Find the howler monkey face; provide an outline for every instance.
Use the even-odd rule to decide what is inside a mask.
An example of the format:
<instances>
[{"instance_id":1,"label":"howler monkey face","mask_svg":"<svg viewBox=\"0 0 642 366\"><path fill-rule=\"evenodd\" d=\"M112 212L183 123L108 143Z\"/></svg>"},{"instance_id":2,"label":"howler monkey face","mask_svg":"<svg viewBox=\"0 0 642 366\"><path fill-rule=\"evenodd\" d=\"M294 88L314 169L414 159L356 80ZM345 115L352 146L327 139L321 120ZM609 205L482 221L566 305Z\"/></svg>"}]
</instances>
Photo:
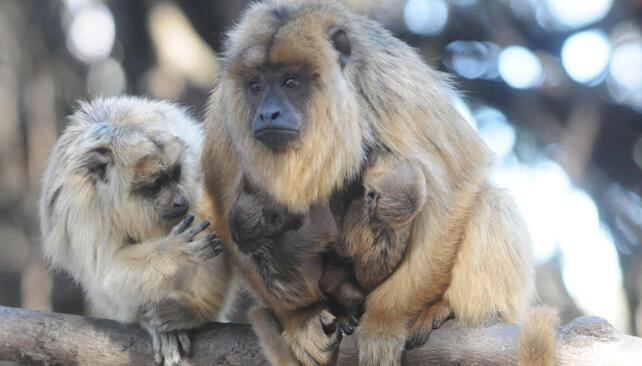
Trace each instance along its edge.
<instances>
[{"instance_id":1,"label":"howler monkey face","mask_svg":"<svg viewBox=\"0 0 642 366\"><path fill-rule=\"evenodd\" d=\"M321 117L331 124L337 123L333 119L342 117L329 110L332 101L327 98L345 98L335 89L336 76L345 66L351 53L351 46L345 30L326 19L320 20L308 9L303 8L296 11L273 11L258 16L263 26L257 28L240 26L238 32L253 34L242 46L233 44L234 34L230 35L225 64L225 75L234 82L235 93L242 98L250 119L248 125L253 138L273 152L280 153L296 147L310 124L322 123L314 120ZM302 29L302 23L312 21L320 23L308 29ZM326 34L319 34L314 30L318 25ZM318 115L319 102L322 115Z\"/></svg>"},{"instance_id":2,"label":"howler monkey face","mask_svg":"<svg viewBox=\"0 0 642 366\"><path fill-rule=\"evenodd\" d=\"M252 137L274 152L284 151L291 145L295 145L299 140L305 127L305 109L313 92L316 76L307 67L298 65L282 65L262 70L245 83L245 94L253 114L251 125Z\"/></svg>"},{"instance_id":3,"label":"howler monkey face","mask_svg":"<svg viewBox=\"0 0 642 366\"><path fill-rule=\"evenodd\" d=\"M219 87L222 118L243 171L259 188L270 193L276 201L297 212L308 210L312 203L326 200L332 192L357 174L365 157L364 146L370 134L360 113L358 88L351 75L359 66L354 62L348 23L328 14L325 6L321 4L288 8L281 11L260 4L251 8L239 25L230 33L227 41Z\"/></svg>"},{"instance_id":4,"label":"howler monkey face","mask_svg":"<svg viewBox=\"0 0 642 366\"><path fill-rule=\"evenodd\" d=\"M113 219L133 237L143 238L161 235L184 217L190 208L190 185L192 181L185 172L190 173L185 161L185 146L178 138L170 137L163 139L139 135L130 131L129 136L123 137L94 150L87 154L85 165L89 176L102 203L113 207Z\"/></svg>"},{"instance_id":5,"label":"howler monkey face","mask_svg":"<svg viewBox=\"0 0 642 366\"><path fill-rule=\"evenodd\" d=\"M264 246L271 246L281 242L285 233L299 229L304 221L302 215L295 214L288 211L284 206L277 203L264 193L250 187L244 183L243 188L230 210L228 222L233 240L237 243L239 250L244 253L250 253Z\"/></svg>"}]
</instances>

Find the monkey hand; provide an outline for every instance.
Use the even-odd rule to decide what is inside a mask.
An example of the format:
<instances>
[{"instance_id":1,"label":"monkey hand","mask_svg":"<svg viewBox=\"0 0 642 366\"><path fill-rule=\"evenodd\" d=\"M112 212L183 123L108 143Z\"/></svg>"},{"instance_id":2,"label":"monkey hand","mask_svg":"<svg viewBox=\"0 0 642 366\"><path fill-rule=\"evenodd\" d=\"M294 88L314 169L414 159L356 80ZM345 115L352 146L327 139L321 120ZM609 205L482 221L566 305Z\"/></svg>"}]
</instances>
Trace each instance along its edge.
<instances>
[{"instance_id":1,"label":"monkey hand","mask_svg":"<svg viewBox=\"0 0 642 366\"><path fill-rule=\"evenodd\" d=\"M158 329L148 324L144 326L145 328L152 338L152 347L154 355L154 360L156 365L171 366L180 366L182 363L182 356L184 355L189 357L191 353L191 342L186 331L163 332Z\"/></svg>"},{"instance_id":2,"label":"monkey hand","mask_svg":"<svg viewBox=\"0 0 642 366\"><path fill-rule=\"evenodd\" d=\"M205 323L206 319L197 315L183 302L173 299L164 299L148 307L144 313L144 318L152 328L164 333L172 332L195 328Z\"/></svg>"},{"instance_id":3,"label":"monkey hand","mask_svg":"<svg viewBox=\"0 0 642 366\"><path fill-rule=\"evenodd\" d=\"M356 315L343 315L337 317L337 324L339 328L343 335L352 335L355 329L359 323L359 317Z\"/></svg>"},{"instance_id":4,"label":"monkey hand","mask_svg":"<svg viewBox=\"0 0 642 366\"><path fill-rule=\"evenodd\" d=\"M439 328L448 320L453 318L453 314L451 308L446 302L442 301L430 307L416 317L411 324L409 331L409 337L406 341L405 349L410 350L425 344L428 339L431 332L435 329Z\"/></svg>"},{"instance_id":5,"label":"monkey hand","mask_svg":"<svg viewBox=\"0 0 642 366\"><path fill-rule=\"evenodd\" d=\"M223 250L221 240L211 233L201 238L196 238L197 235L206 229L209 225L209 221L204 221L198 225L192 226L195 217L191 215L184 219L172 229L169 235L166 239L167 246L175 248L179 248L184 251L186 255L192 258L197 258L204 261L208 260L220 254Z\"/></svg>"},{"instance_id":6,"label":"monkey hand","mask_svg":"<svg viewBox=\"0 0 642 366\"><path fill-rule=\"evenodd\" d=\"M341 342L342 337L342 333L337 320L326 308L318 312L316 312L297 327L290 328L286 325L282 334L283 338L290 348L292 352L301 364L307 366L329 365L334 363L338 354L338 348Z\"/></svg>"}]
</instances>

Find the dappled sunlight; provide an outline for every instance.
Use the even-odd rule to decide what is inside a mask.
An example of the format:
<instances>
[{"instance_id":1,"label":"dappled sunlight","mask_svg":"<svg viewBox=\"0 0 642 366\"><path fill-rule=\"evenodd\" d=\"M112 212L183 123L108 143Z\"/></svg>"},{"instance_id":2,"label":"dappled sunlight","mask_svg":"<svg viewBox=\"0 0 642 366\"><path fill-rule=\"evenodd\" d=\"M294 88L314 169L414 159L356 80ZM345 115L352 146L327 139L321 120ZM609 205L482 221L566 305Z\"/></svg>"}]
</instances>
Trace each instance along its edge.
<instances>
[{"instance_id":1,"label":"dappled sunlight","mask_svg":"<svg viewBox=\"0 0 642 366\"><path fill-rule=\"evenodd\" d=\"M562 255L562 271L565 286L580 308L588 314L598 315L607 319L620 330L628 331L624 294L621 284L621 274L613 240L609 230L600 220L594 201L587 193L573 186L567 174L558 164L546 159L533 164L521 163L514 155L510 155L502 162L497 165L493 178L497 184L508 189L515 199L531 233L535 254L538 262L543 263L558 252Z\"/></svg>"}]
</instances>

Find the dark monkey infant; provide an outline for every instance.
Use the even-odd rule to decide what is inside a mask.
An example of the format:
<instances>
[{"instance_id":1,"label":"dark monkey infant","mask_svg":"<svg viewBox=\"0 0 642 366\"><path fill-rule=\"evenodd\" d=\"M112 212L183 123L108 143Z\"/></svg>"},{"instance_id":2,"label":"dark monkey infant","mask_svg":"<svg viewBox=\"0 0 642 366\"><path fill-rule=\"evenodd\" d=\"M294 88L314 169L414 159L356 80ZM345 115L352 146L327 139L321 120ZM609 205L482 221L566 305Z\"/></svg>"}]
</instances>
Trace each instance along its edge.
<instances>
[{"instance_id":1,"label":"dark monkey infant","mask_svg":"<svg viewBox=\"0 0 642 366\"><path fill-rule=\"evenodd\" d=\"M364 189L363 196L350 203L344 218L341 238L337 238L337 230L334 217L327 206L313 206L307 214L303 215L291 213L266 194L251 186L244 179L242 191L233 205L229 215L231 233L241 252L249 255L255 263L266 287L272 289L272 293L302 307L319 300L319 289L335 315L347 315L349 322L340 322L343 332L350 334L361 312L365 295L364 290L369 291L385 280L396 268L404 255L410 237L410 224L427 199L426 184L418 167L403 159L381 152L372 157L363 175L362 184ZM276 287L280 280L290 286ZM354 267L343 257L352 258Z\"/></svg>"},{"instance_id":2,"label":"dark monkey infant","mask_svg":"<svg viewBox=\"0 0 642 366\"><path fill-rule=\"evenodd\" d=\"M338 236L338 231L333 214L328 206L314 205L306 214L298 214L290 212L267 195L244 181L242 189L232 207L229 214L229 223L231 234L245 260L253 260L261 280L271 295L293 310L321 304L327 305L334 316L339 320L339 325L344 333L351 334L359 316L365 297L364 291L356 285L352 268L350 263L340 258L333 252ZM336 321L322 322L325 330L330 334L335 332Z\"/></svg>"}]
</instances>

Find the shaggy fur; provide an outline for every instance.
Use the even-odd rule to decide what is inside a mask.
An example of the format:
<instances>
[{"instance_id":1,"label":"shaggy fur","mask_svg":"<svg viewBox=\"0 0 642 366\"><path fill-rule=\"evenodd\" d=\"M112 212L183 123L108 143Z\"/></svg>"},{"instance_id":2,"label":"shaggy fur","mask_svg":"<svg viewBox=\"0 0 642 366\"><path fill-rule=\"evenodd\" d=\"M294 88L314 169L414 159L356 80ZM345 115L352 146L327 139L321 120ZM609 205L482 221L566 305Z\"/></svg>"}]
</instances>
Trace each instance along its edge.
<instances>
[{"instance_id":1,"label":"shaggy fur","mask_svg":"<svg viewBox=\"0 0 642 366\"><path fill-rule=\"evenodd\" d=\"M527 230L511 198L488 181L491 153L449 100L453 92L445 76L431 69L411 47L394 37L378 23L352 13L339 4L319 1L266 1L252 5L229 35L222 73L214 88L206 121L206 138L203 162L207 192L213 212L217 217L225 217L238 189L240 177L246 174L259 187L289 209L303 211L313 204L326 204L336 192L358 177L368 158L368 151L383 150L420 168L430 197L411 223L406 252L394 272L368 295L365 313L358 328L360 365L399 365L406 338L431 331L434 317L451 312L463 324L480 324L493 321L514 322L520 319L534 292L534 276ZM249 126L254 112L247 102L243 91L249 79L272 65L303 64L314 73L315 86L306 103L305 124L299 142L286 151L277 153L270 151L253 139ZM317 328L308 325L317 319L297 322L279 314L279 304L266 303L283 325L283 339L293 349L304 349L314 360L303 364L325 363L336 350L332 338L325 339L309 332ZM268 298L252 266L238 262L241 272L261 299ZM338 47L332 36L338 29L346 33L350 48ZM229 239L228 229L221 225L217 229L225 239ZM432 304L439 304L439 309L431 309Z\"/></svg>"},{"instance_id":2,"label":"shaggy fur","mask_svg":"<svg viewBox=\"0 0 642 366\"><path fill-rule=\"evenodd\" d=\"M202 134L200 127L184 110L171 104L132 97L97 99L83 105L70 117L68 126L57 142L50 156L44 176L40 215L44 255L54 268L68 271L83 288L95 314L125 322L141 322L149 329L153 328L155 349L171 342L172 332L188 329L217 318L227 292L228 270L224 256L213 258L219 251L214 236L192 238L207 226L180 222L184 215L167 219L167 209L172 210L172 200L178 195L186 198L193 213L202 195L202 179L200 165ZM177 349L165 349L163 355L167 364L175 363L180 356ZM171 189L161 184L172 179ZM189 341L181 334L181 341Z\"/></svg>"}]
</instances>

